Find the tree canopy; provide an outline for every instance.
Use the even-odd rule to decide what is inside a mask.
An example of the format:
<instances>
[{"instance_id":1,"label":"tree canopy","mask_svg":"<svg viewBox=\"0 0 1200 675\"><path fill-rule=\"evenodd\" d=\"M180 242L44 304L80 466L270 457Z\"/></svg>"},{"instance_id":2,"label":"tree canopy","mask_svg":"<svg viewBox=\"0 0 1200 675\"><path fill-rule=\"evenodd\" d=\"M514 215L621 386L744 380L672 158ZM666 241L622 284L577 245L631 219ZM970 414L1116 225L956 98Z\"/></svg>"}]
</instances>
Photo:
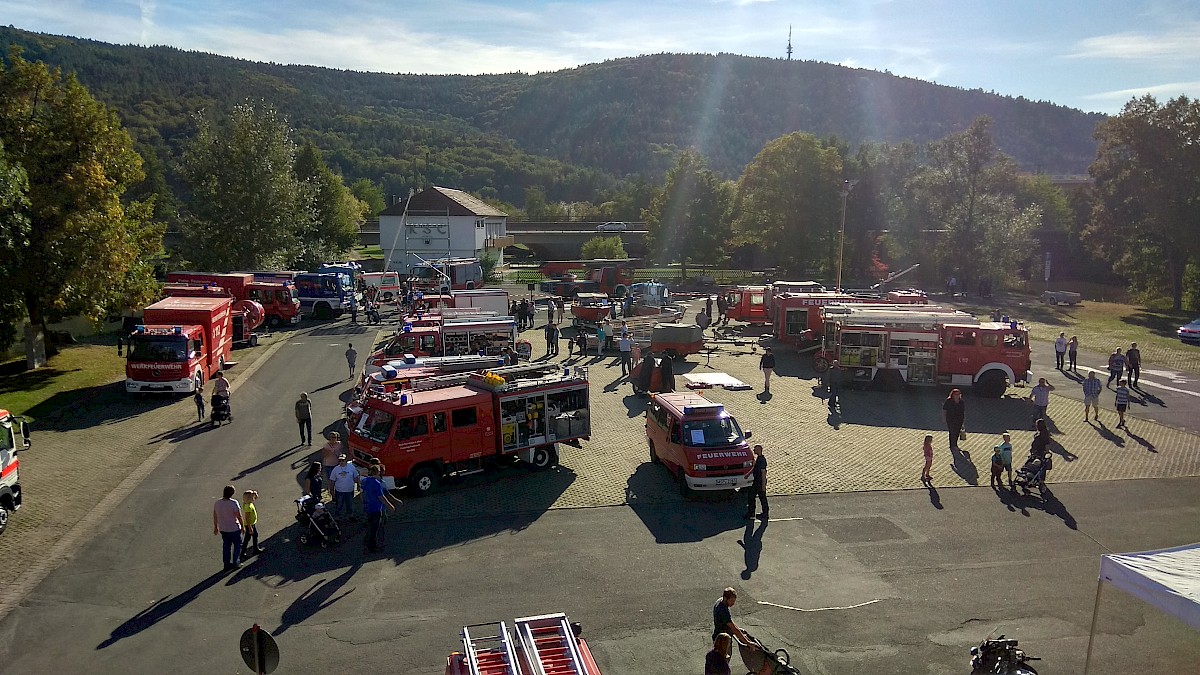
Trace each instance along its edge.
<instances>
[{"instance_id":1,"label":"tree canopy","mask_svg":"<svg viewBox=\"0 0 1200 675\"><path fill-rule=\"evenodd\" d=\"M695 152L685 150L679 157L675 165L667 174L663 188L655 196L644 213L647 230L646 244L653 257L670 262L676 261L703 264L717 264L723 259L730 236L729 212L732 196L731 188L708 168L703 158Z\"/></svg>"},{"instance_id":2,"label":"tree canopy","mask_svg":"<svg viewBox=\"0 0 1200 675\"><path fill-rule=\"evenodd\" d=\"M624 259L628 257L620 235L608 237L594 237L585 242L581 249L581 256L585 259Z\"/></svg>"}]
</instances>

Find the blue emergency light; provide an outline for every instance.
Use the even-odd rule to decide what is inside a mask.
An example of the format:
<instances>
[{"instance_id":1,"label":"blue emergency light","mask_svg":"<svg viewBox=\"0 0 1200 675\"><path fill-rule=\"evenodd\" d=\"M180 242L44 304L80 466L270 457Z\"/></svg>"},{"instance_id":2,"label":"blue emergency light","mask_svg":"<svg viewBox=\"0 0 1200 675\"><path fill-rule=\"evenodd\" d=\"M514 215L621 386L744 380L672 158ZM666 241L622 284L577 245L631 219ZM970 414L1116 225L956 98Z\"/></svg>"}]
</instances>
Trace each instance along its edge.
<instances>
[{"instance_id":1,"label":"blue emergency light","mask_svg":"<svg viewBox=\"0 0 1200 675\"><path fill-rule=\"evenodd\" d=\"M146 329L145 325L140 325L140 324L135 326L135 332L140 334L144 334L146 330Z\"/></svg>"},{"instance_id":2,"label":"blue emergency light","mask_svg":"<svg viewBox=\"0 0 1200 675\"><path fill-rule=\"evenodd\" d=\"M407 333L411 331L413 327L411 322L406 322L403 327L403 332Z\"/></svg>"},{"instance_id":3,"label":"blue emergency light","mask_svg":"<svg viewBox=\"0 0 1200 675\"><path fill-rule=\"evenodd\" d=\"M408 403L408 394L406 394L402 393L399 398L399 403L402 407Z\"/></svg>"},{"instance_id":4,"label":"blue emergency light","mask_svg":"<svg viewBox=\"0 0 1200 675\"><path fill-rule=\"evenodd\" d=\"M174 326L174 334L177 335L182 335L182 327L180 326Z\"/></svg>"}]
</instances>

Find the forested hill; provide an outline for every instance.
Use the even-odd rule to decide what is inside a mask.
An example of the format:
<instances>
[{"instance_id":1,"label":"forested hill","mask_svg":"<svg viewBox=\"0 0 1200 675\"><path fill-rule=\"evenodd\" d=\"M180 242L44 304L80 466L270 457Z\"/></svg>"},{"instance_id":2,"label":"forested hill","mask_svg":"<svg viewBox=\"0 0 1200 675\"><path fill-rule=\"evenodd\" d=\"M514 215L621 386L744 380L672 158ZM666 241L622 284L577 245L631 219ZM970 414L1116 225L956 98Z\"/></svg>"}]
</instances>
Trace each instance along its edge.
<instances>
[{"instance_id":1,"label":"forested hill","mask_svg":"<svg viewBox=\"0 0 1200 675\"><path fill-rule=\"evenodd\" d=\"M167 159L192 129L191 114L202 108L226 108L246 98L266 100L285 112L304 136L313 140L348 180L366 177L397 193L420 178L518 202L526 186L542 185L551 199L590 199L617 177L637 172L656 177L672 164L675 149L697 147L719 173L734 179L767 141L795 130L840 138L852 147L864 141L930 141L963 129L978 115L990 115L997 144L1028 170L1052 173L1083 173L1095 154L1094 126L1103 117L1051 104L957 89L893 75L821 63L721 55L662 54L621 59L551 73L474 76L395 75L260 63L163 47L122 46L0 28L0 50L17 43L28 60L40 60L74 73L99 98L116 107L137 140Z\"/></svg>"}]
</instances>

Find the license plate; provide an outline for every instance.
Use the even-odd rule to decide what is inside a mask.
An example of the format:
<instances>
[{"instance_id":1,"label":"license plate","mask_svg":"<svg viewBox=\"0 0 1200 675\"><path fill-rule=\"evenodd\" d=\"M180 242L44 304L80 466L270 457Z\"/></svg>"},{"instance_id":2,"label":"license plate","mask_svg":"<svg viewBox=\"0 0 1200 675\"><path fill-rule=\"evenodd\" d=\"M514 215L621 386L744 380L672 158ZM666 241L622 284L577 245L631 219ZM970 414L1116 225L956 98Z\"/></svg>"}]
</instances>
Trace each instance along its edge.
<instances>
[{"instance_id":1,"label":"license plate","mask_svg":"<svg viewBox=\"0 0 1200 675\"><path fill-rule=\"evenodd\" d=\"M732 485L735 483L735 479L729 478L723 479L717 479L715 482L716 485Z\"/></svg>"}]
</instances>

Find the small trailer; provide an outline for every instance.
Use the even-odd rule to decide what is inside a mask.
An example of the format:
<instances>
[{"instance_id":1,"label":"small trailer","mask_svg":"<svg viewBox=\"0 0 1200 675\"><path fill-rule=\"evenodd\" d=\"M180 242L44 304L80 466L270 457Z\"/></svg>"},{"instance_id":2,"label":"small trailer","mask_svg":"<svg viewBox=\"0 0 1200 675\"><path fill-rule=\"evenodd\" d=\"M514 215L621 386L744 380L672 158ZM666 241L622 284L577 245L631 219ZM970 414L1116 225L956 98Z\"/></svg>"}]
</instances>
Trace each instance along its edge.
<instances>
[{"instance_id":1,"label":"small trailer","mask_svg":"<svg viewBox=\"0 0 1200 675\"><path fill-rule=\"evenodd\" d=\"M1057 305L1064 304L1074 306L1081 302L1082 298L1080 293L1065 291L1053 291L1047 290L1042 295L1042 303L1049 305Z\"/></svg>"}]
</instances>

